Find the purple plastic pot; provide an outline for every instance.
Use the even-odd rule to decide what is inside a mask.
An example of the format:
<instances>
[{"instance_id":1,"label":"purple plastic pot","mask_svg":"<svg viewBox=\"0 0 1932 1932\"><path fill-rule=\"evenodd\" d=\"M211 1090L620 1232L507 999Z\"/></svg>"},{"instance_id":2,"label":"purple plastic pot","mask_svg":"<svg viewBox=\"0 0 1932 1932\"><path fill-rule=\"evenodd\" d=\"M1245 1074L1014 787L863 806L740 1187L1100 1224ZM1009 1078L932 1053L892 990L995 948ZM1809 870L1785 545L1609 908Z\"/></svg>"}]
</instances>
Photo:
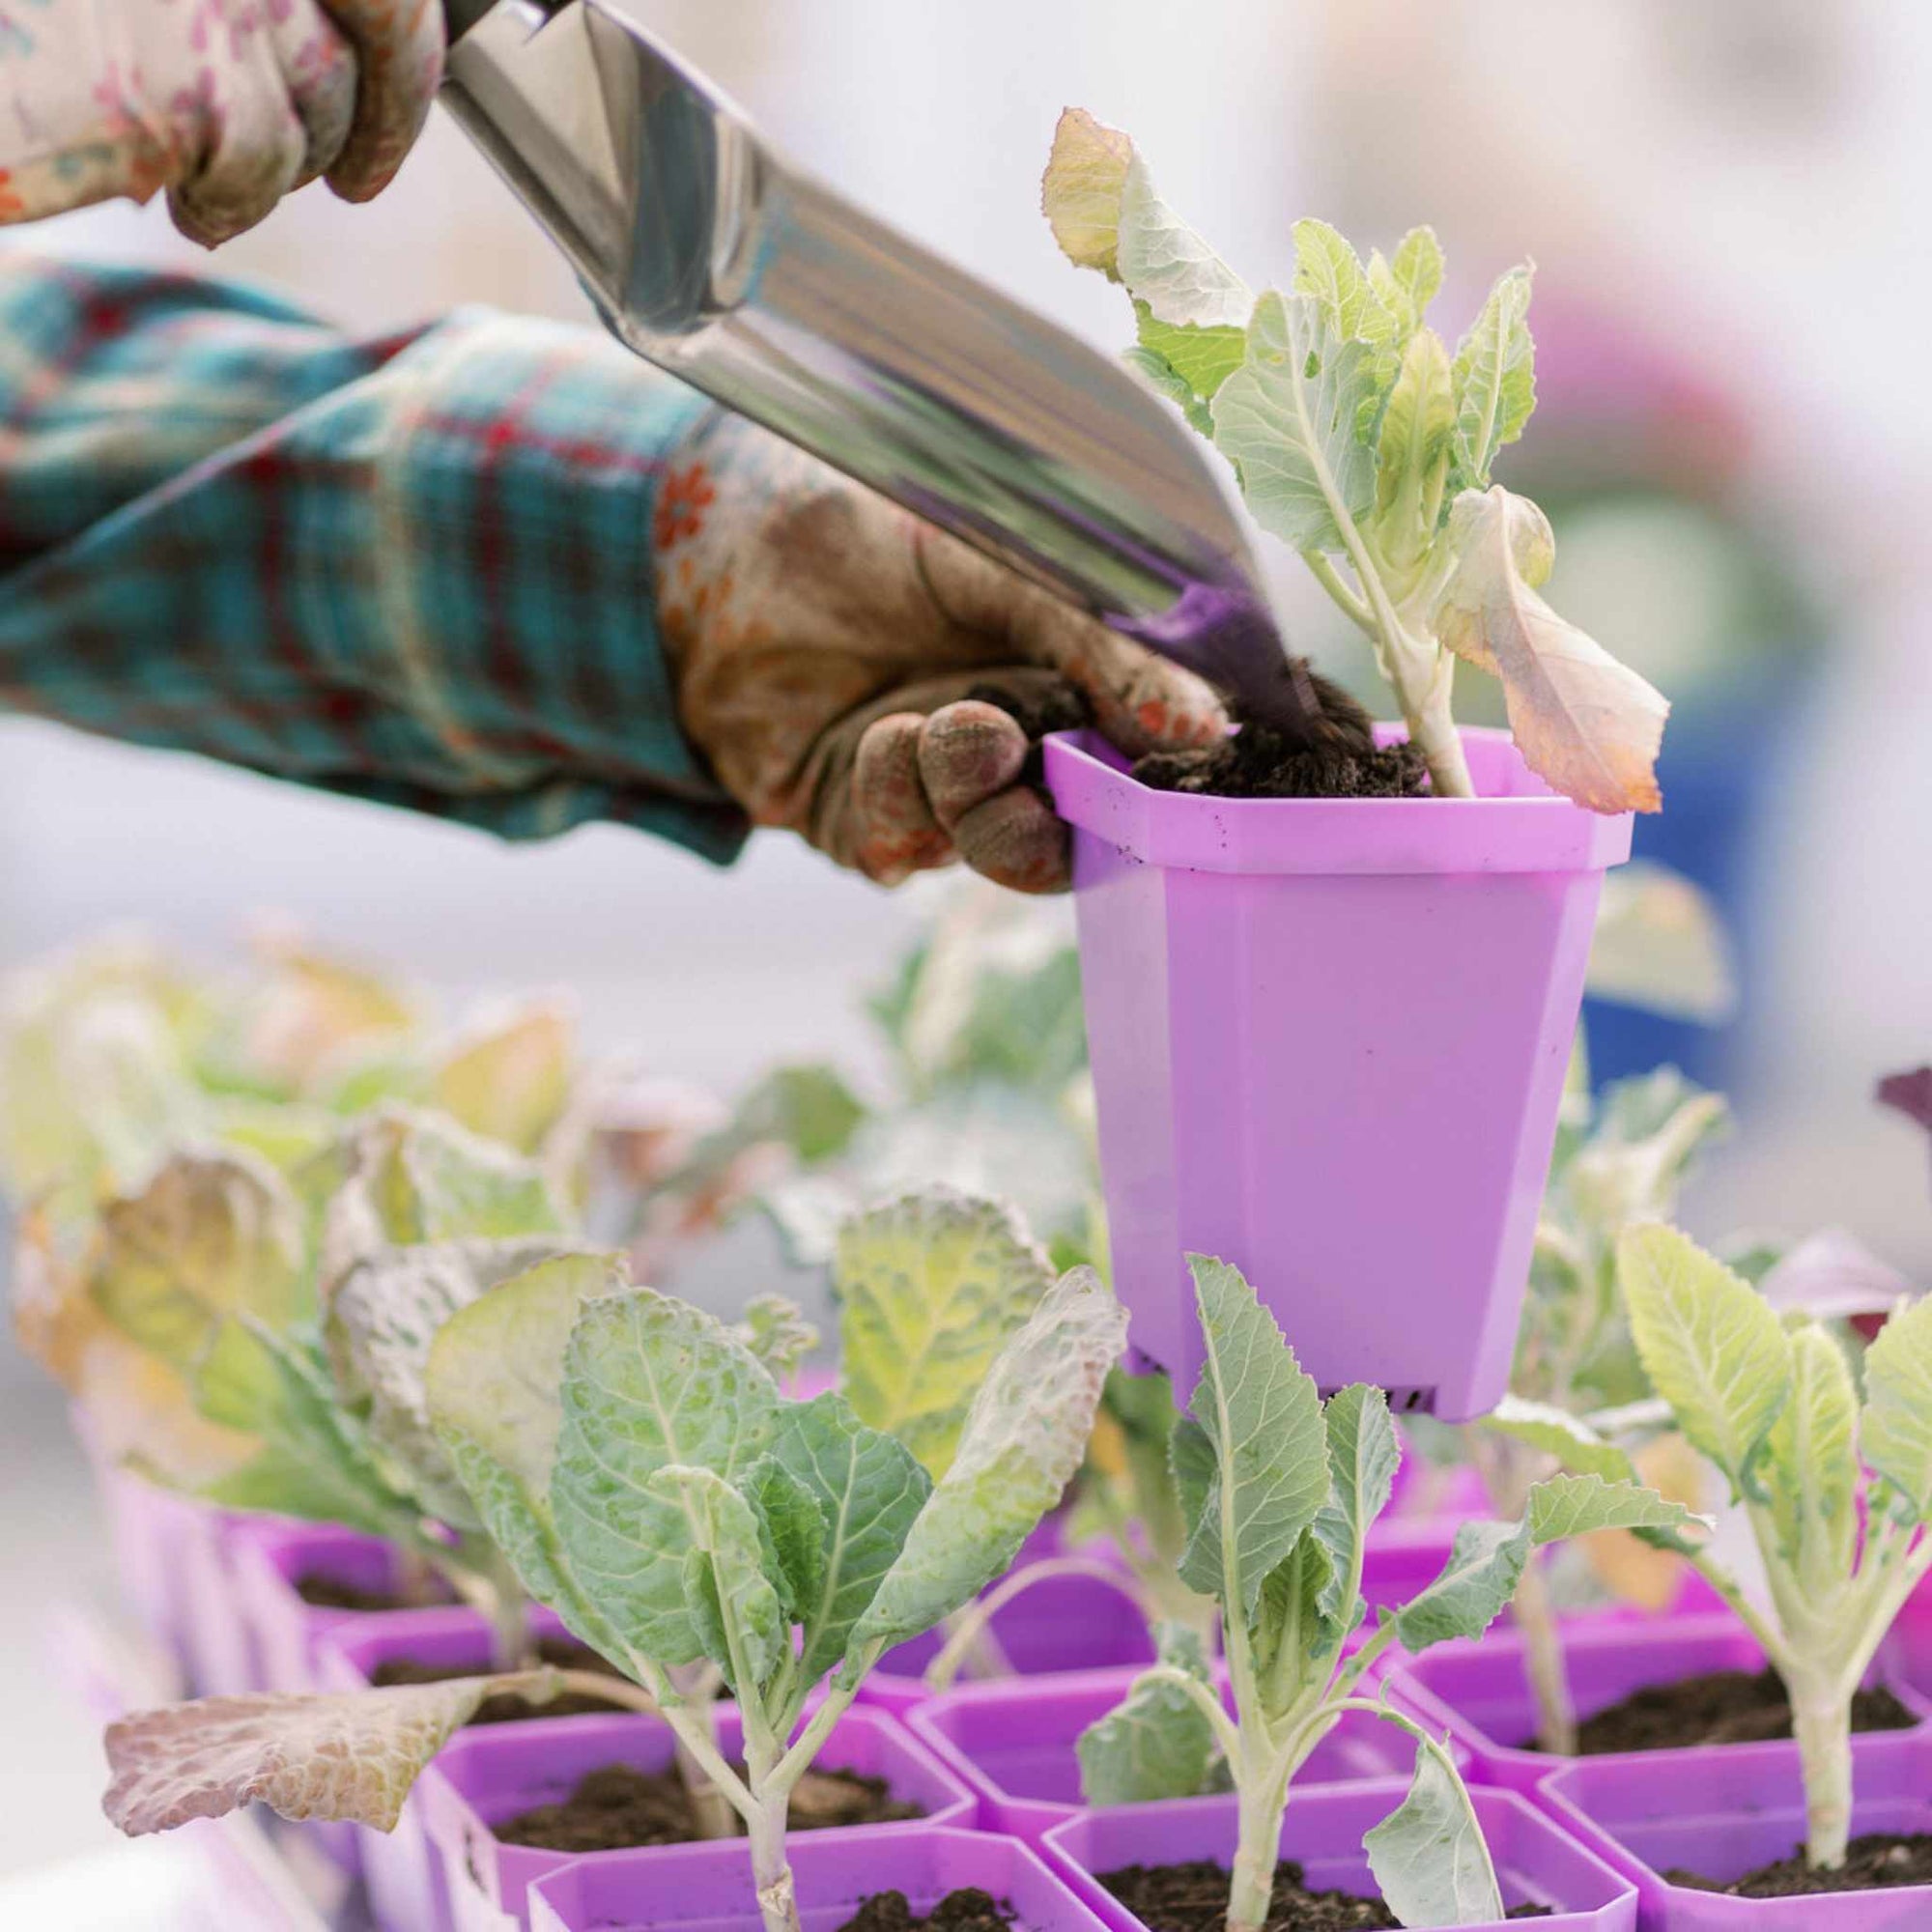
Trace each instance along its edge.
<instances>
[{"instance_id":1,"label":"purple plastic pot","mask_svg":"<svg viewBox=\"0 0 1932 1932\"><path fill-rule=\"evenodd\" d=\"M1638 1932L1924 1932L1932 1923L1932 1885L1768 1900L1732 1899L1667 1883L1661 1873L1678 1867L1724 1880L1792 1854L1806 1834L1802 1781L1795 1744L1772 1743L1576 1761L1546 1778L1537 1795L1547 1811L1638 1886ZM1921 1731L1855 1737L1853 1833L1932 1832L1932 1737Z\"/></svg>"},{"instance_id":2,"label":"purple plastic pot","mask_svg":"<svg viewBox=\"0 0 1932 1932\"><path fill-rule=\"evenodd\" d=\"M311 1523L269 1524L236 1546L231 1566L236 1613L252 1633L261 1689L299 1693L315 1688L319 1648L324 1638L338 1631L366 1626L378 1619L403 1631L428 1620L431 1629L450 1608L446 1602L411 1609L375 1611L339 1609L308 1605L295 1587L304 1575L319 1574L364 1591L394 1591L402 1585L403 1574L398 1551L386 1542L353 1531Z\"/></svg>"},{"instance_id":3,"label":"purple plastic pot","mask_svg":"<svg viewBox=\"0 0 1932 1932\"><path fill-rule=\"evenodd\" d=\"M802 1834L791 1839L789 1853L805 1932L836 1932L866 1898L884 1890L902 1891L915 1914L925 1914L950 1891L968 1886L984 1889L1011 1908L1018 1932L1099 1932L1103 1923L1032 1850L1010 1838L949 1830L859 1827L849 1833ZM750 1867L743 1849L711 1844L649 1853L619 1853L572 1864L531 1888L530 1932L762 1932Z\"/></svg>"},{"instance_id":4,"label":"purple plastic pot","mask_svg":"<svg viewBox=\"0 0 1932 1932\"><path fill-rule=\"evenodd\" d=\"M1032 1841L1083 1810L1075 1745L1082 1731L1120 1703L1137 1673L1126 1669L1071 1674L1037 1683L1012 1681L967 1686L928 1701L908 1719L909 1728L968 1781L981 1800L982 1825ZM1327 1785L1405 1776L1413 1760L1413 1746L1395 1727L1365 1713L1350 1712L1314 1752L1301 1774L1306 1783Z\"/></svg>"},{"instance_id":5,"label":"purple plastic pot","mask_svg":"<svg viewBox=\"0 0 1932 1932\"><path fill-rule=\"evenodd\" d=\"M432 1851L440 1861L451 1924L461 1932L498 1932L526 1925L526 1894L532 1883L571 1862L570 1855L500 1843L490 1824L565 1798L585 1773L617 1761L658 1771L674 1762L670 1729L656 1718L624 1715L471 1728L453 1737L418 1781L413 1798ZM976 1821L977 1800L963 1781L884 1712L857 1707L847 1712L832 1729L817 1764L884 1777L895 1795L923 1806L924 1818L902 1825L851 1828L799 1834L800 1839L894 1833L918 1825L969 1827ZM728 1757L738 1750L740 1731L734 1708L719 1706L719 1743ZM588 1854L591 1865L633 1853Z\"/></svg>"},{"instance_id":6,"label":"purple plastic pot","mask_svg":"<svg viewBox=\"0 0 1932 1932\"><path fill-rule=\"evenodd\" d=\"M990 1628L1001 1653L1016 1676L1030 1679L1059 1673L1151 1663L1155 1655L1144 1614L1133 1596L1091 1576L1053 1577L1028 1588L992 1617ZM929 1700L923 1675L945 1642L936 1631L888 1652L862 1686L860 1700L904 1715Z\"/></svg>"},{"instance_id":7,"label":"purple plastic pot","mask_svg":"<svg viewBox=\"0 0 1932 1932\"><path fill-rule=\"evenodd\" d=\"M1479 1639L1446 1641L1414 1658L1398 1658L1383 1673L1397 1703L1468 1747L1477 1777L1520 1792L1536 1791L1559 1760L1523 1746L1535 1730L1534 1708L1525 1678L1522 1640L1515 1631L1499 1627ZM1617 1613L1569 1619L1564 1626L1565 1662L1578 1718L1586 1718L1640 1689L1717 1670L1760 1670L1766 1662L1761 1649L1734 1615L1722 1612L1644 1619ZM1682 1753L1634 1752L1589 1761L1651 1764Z\"/></svg>"},{"instance_id":8,"label":"purple plastic pot","mask_svg":"<svg viewBox=\"0 0 1932 1932\"><path fill-rule=\"evenodd\" d=\"M1552 1932L1631 1932L1636 1923L1636 1895L1631 1879L1565 1833L1516 1794L1476 1787L1471 1793L1508 1909L1531 1902L1555 1908L1534 1923ZM1236 1841L1236 1801L1231 1795L1087 1812L1048 1831L1041 1852L1113 1932L1146 1932L1145 1924L1100 1886L1095 1875L1134 1864L1165 1864L1209 1859L1229 1866ZM1342 1787L1299 1786L1293 1789L1285 1816L1280 1856L1302 1863L1307 1884L1368 1895L1377 1890L1360 1839L1403 1801L1408 1781L1400 1778Z\"/></svg>"},{"instance_id":9,"label":"purple plastic pot","mask_svg":"<svg viewBox=\"0 0 1932 1932\"><path fill-rule=\"evenodd\" d=\"M1130 1309L1137 1354L1190 1388L1202 1354L1184 1251L1215 1255L1243 1268L1323 1389L1360 1378L1390 1390L1394 1404L1459 1421L1487 1411L1504 1394L1605 867L1629 856L1631 818L1599 816L1548 792L1501 732L1464 731L1477 800L1236 800L1157 792L1137 784L1094 733L1056 734L1045 745L1045 781L1070 826L1082 972L1117 1291Z\"/></svg>"}]
</instances>

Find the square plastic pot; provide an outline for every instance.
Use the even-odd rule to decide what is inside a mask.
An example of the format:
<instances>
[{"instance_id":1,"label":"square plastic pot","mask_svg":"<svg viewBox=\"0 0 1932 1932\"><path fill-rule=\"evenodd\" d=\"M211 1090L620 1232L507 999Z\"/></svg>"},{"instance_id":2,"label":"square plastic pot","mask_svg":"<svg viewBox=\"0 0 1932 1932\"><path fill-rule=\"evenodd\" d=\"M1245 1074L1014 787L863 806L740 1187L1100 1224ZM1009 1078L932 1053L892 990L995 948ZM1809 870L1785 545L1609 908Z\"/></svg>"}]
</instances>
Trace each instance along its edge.
<instances>
[{"instance_id":1,"label":"square plastic pot","mask_svg":"<svg viewBox=\"0 0 1932 1932\"><path fill-rule=\"evenodd\" d=\"M1560 1760L1524 1746L1535 1730L1535 1713L1524 1671L1522 1639L1514 1630L1499 1626L1479 1639L1446 1641L1414 1658L1398 1658L1383 1673L1396 1700L1434 1727L1443 1727L1469 1751L1477 1777L1520 1792L1535 1792ZM1647 1686L1666 1684L1712 1670L1762 1670L1765 1654L1740 1622L1728 1612L1642 1618L1616 1614L1570 1619L1565 1624L1564 1650L1572 1694L1578 1717L1587 1718ZM1588 1760L1653 1764L1679 1752L1630 1752ZM1733 1751L1756 1747L1727 1746L1707 1747Z\"/></svg>"},{"instance_id":2,"label":"square plastic pot","mask_svg":"<svg viewBox=\"0 0 1932 1932\"><path fill-rule=\"evenodd\" d=\"M1035 1680L1062 1673L1151 1663L1155 1653L1142 1607L1126 1590L1091 1576L1075 1575L1049 1577L1028 1587L991 1618L990 1630L1000 1655L1011 1668L1011 1677L978 1681ZM944 1644L944 1634L936 1631L888 1652L861 1687L860 1701L905 1715L929 1700L923 1674Z\"/></svg>"},{"instance_id":3,"label":"square plastic pot","mask_svg":"<svg viewBox=\"0 0 1932 1932\"><path fill-rule=\"evenodd\" d=\"M1631 820L1587 811L1543 786L1501 732L1463 733L1479 797L1469 800L1236 800L1158 792L1137 784L1094 733L1055 734L1045 745L1045 781L1069 825L1081 966L1117 1290L1131 1312L1133 1349L1190 1388L1202 1349L1183 1254L1196 1250L1240 1266L1324 1390L1360 1378L1389 1389L1394 1405L1460 1421L1487 1411L1504 1394L1605 868L1629 857Z\"/></svg>"},{"instance_id":4,"label":"square plastic pot","mask_svg":"<svg viewBox=\"0 0 1932 1932\"><path fill-rule=\"evenodd\" d=\"M983 1826L1032 1842L1083 1810L1076 1747L1079 1735L1122 1701L1137 1673L1132 1668L1066 1675L1043 1681L975 1684L929 1700L907 1719L909 1729L961 1775L980 1796ZM1302 1776L1309 1784L1338 1784L1406 1776L1413 1760L1413 1745L1395 1727L1363 1712L1349 1712L1311 1756Z\"/></svg>"},{"instance_id":5,"label":"square plastic pot","mask_svg":"<svg viewBox=\"0 0 1932 1932\"><path fill-rule=\"evenodd\" d=\"M623 1715L470 1728L453 1736L418 1781L413 1796L432 1853L440 1861L451 1924L460 1932L503 1932L527 1925L527 1893L533 1883L571 1862L570 1855L501 1843L490 1827L536 1805L560 1801L587 1772L617 1761L655 1771L672 1765L675 1747L669 1727L654 1717ZM894 1825L845 1828L797 1834L798 1839L893 1833L918 1826L973 1826L979 1802L964 1781L885 1712L855 1706L833 1728L816 1763L884 1778L895 1795L923 1806L924 1818ZM740 1729L734 1708L719 1706L719 1743L728 1757L739 1749ZM588 1864L619 1857L656 1858L655 1852L587 1854Z\"/></svg>"},{"instance_id":6,"label":"square plastic pot","mask_svg":"<svg viewBox=\"0 0 1932 1932\"><path fill-rule=\"evenodd\" d=\"M1633 1932L1636 1924L1636 1890L1629 1878L1566 1833L1516 1794L1477 1787L1471 1793L1508 1910L1530 1902L1554 1908L1533 1923L1550 1932ZM1143 1921L1124 1908L1098 1883L1097 1874L1136 1864L1157 1865L1206 1860L1230 1866L1236 1842L1236 1802L1232 1795L1087 1812L1047 1832L1041 1852L1113 1932L1147 1932ZM1373 1895L1377 1890L1360 1839L1403 1801L1408 1782L1405 1778L1342 1787L1295 1786L1290 1794L1280 1856L1300 1862L1309 1886Z\"/></svg>"},{"instance_id":7,"label":"square plastic pot","mask_svg":"<svg viewBox=\"0 0 1932 1932\"><path fill-rule=\"evenodd\" d=\"M1678 1867L1723 1881L1791 1854L1805 1838L1804 1808L1797 1747L1788 1742L1576 1761L1545 1778L1537 1797L1544 1809L1638 1886L1638 1932L1923 1932L1932 1925L1932 1885L1764 1900L1736 1899L1668 1883L1662 1874ZM1855 1738L1853 1833L1932 1832L1932 1737L1914 1731Z\"/></svg>"},{"instance_id":8,"label":"square plastic pot","mask_svg":"<svg viewBox=\"0 0 1932 1932\"><path fill-rule=\"evenodd\" d=\"M969 1886L983 1889L1011 1908L1017 1932L1101 1932L1103 1923L1035 1852L1011 1838L949 1830L859 1828L847 1833L804 1834L791 1839L789 1853L805 1932L837 1932L865 1899L882 1891L900 1890L914 1913L923 1915L951 1891ZM533 1932L762 1932L750 1867L743 1846L707 1844L654 1853L620 1853L574 1863L531 1888L529 1920Z\"/></svg>"}]
</instances>

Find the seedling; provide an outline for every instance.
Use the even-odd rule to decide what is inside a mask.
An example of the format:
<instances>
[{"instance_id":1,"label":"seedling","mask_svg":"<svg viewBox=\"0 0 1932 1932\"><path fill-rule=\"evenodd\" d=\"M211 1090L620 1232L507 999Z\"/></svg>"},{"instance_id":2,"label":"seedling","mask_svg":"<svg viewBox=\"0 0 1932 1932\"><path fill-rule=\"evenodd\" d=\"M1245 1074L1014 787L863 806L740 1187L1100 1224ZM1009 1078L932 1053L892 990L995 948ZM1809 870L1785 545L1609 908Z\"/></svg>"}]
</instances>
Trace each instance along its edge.
<instances>
[{"instance_id":1,"label":"seedling","mask_svg":"<svg viewBox=\"0 0 1932 1932\"><path fill-rule=\"evenodd\" d=\"M1440 797L1474 795L1450 708L1458 658L1500 677L1515 740L1529 765L1560 792L1601 812L1659 808L1654 767L1668 705L1653 688L1562 617L1537 593L1553 564L1553 537L1541 509L1491 481L1497 453L1520 436L1535 403L1528 265L1502 274L1453 354L1425 319L1443 278L1443 255L1430 228L1411 229L1388 259L1373 253L1365 266L1336 230L1313 218L1295 222L1293 288L1256 295L1161 198L1130 138L1075 108L1062 114L1043 184L1043 209L1066 258L1121 283L1133 301L1138 338L1127 358L1230 461L1256 522L1297 551L1331 599L1368 639Z\"/></svg>"},{"instance_id":2,"label":"seedling","mask_svg":"<svg viewBox=\"0 0 1932 1932\"><path fill-rule=\"evenodd\" d=\"M1634 1354L1617 1286L1616 1239L1627 1225L1670 1216L1690 1161L1728 1120L1726 1103L1668 1068L1612 1084L1594 1101L1582 1087L1558 1136L1539 1227L1528 1297L1508 1396L1489 1419L1465 1428L1462 1438L1498 1516L1520 1515L1534 1478L1557 1464L1578 1418L1626 1406L1650 1393ZM1559 1628L1541 1557L1531 1555L1512 1603L1537 1713L1538 1741L1547 1751L1574 1753L1577 1735ZM1674 1580L1669 1554L1642 1548L1617 1575L1627 1593ZM1650 1459L1653 1463L1670 1451L1661 1440Z\"/></svg>"},{"instance_id":3,"label":"seedling","mask_svg":"<svg viewBox=\"0 0 1932 1932\"><path fill-rule=\"evenodd\" d=\"M430 1351L427 1395L435 1429L476 1506L531 1593L631 1678L639 1708L656 1708L743 1821L768 1932L799 1932L784 1837L789 1795L880 1656L953 1613L1003 1569L1076 1469L1106 1374L1123 1346L1125 1316L1091 1270L1074 1270L1052 1287L998 1352L973 1395L944 1475L935 1483L898 1438L865 1424L840 1394L789 1402L742 1338L689 1305L630 1284L609 1257L557 1258L497 1286L442 1323ZM485 1694L509 1688L540 1700L573 1678L538 1670L322 1699L221 1698L137 1717L109 1729L109 1816L130 1833L160 1830L258 1798L291 1817L347 1817L392 1829L412 1779ZM727 1764L671 1673L706 1660L736 1697L744 1726L745 1770Z\"/></svg>"},{"instance_id":4,"label":"seedling","mask_svg":"<svg viewBox=\"0 0 1932 1932\"><path fill-rule=\"evenodd\" d=\"M1766 1610L1747 1599L1735 1573L1707 1547L1686 1551L1749 1629L1787 1687L1804 1782L1809 1861L1823 1870L1844 1863L1852 1808L1851 1700L1897 1614L1932 1563L1932 1301L1918 1300L1895 1312L1864 1353L1862 1404L1845 1352L1829 1326L1812 1317L1779 1314L1746 1281L1672 1228L1654 1224L1626 1229L1617 1244L1617 1273L1641 1364L1675 1426L1725 1477L1753 1537L1770 1594ZM1628 1480L1625 1452L1584 1424L1572 1423L1564 1461Z\"/></svg>"},{"instance_id":5,"label":"seedling","mask_svg":"<svg viewBox=\"0 0 1932 1932\"><path fill-rule=\"evenodd\" d=\"M1479 1635L1508 1601L1534 1548L1605 1526L1681 1542L1708 1524L1627 1476L1565 1475L1532 1487L1519 1520L1465 1522L1441 1576L1357 1643L1366 1531L1387 1503L1401 1452L1382 1391L1355 1383L1323 1402L1255 1293L1233 1266L1190 1257L1207 1352L1201 1378L1172 1439L1173 1479L1189 1531L1180 1580L1220 1605L1234 1714L1225 1709L1196 1641L1170 1634L1161 1662L1138 1678L1125 1702L1083 1735L1079 1748L1085 1793L1094 1804L1136 1802L1231 1785L1237 1797L1238 1830L1227 1918L1228 1932L1258 1932L1266 1919L1292 1777L1345 1711L1367 1711L1406 1730L1418 1745L1414 1777L1406 1802L1363 1840L1387 1906L1407 1926L1482 1923L1504 1916L1497 1881L1465 1788L1447 1747L1392 1705L1357 1692L1364 1671L1394 1643L1413 1653L1449 1637Z\"/></svg>"}]
</instances>

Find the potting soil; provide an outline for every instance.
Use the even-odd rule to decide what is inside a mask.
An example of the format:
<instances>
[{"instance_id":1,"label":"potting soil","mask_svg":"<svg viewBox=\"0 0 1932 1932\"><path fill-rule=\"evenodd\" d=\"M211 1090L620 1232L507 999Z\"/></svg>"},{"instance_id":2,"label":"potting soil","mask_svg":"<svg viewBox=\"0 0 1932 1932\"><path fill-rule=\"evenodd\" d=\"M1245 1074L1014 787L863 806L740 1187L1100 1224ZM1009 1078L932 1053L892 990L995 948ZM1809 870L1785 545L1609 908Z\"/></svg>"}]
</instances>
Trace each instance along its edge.
<instances>
[{"instance_id":1,"label":"potting soil","mask_svg":"<svg viewBox=\"0 0 1932 1932\"><path fill-rule=\"evenodd\" d=\"M838 1932L1008 1932L1013 1921L1011 1909L978 1888L960 1888L949 1893L923 1917L914 1914L903 1892L887 1890L863 1900L858 1912L838 1928Z\"/></svg>"},{"instance_id":2,"label":"potting soil","mask_svg":"<svg viewBox=\"0 0 1932 1932\"><path fill-rule=\"evenodd\" d=\"M1133 1865L1099 1876L1099 1883L1154 1932L1224 1932L1231 1881L1229 1870L1208 1860L1157 1866ZM1310 1890L1304 1884L1304 1868L1294 1861L1278 1863L1264 1932L1379 1932L1402 1924L1378 1895L1364 1896L1336 1889ZM1509 1920L1550 1917L1549 1907L1523 1904L1507 1912Z\"/></svg>"},{"instance_id":3,"label":"potting soil","mask_svg":"<svg viewBox=\"0 0 1932 1932\"><path fill-rule=\"evenodd\" d=\"M1428 774L1422 755L1405 743L1385 748L1338 746L1310 749L1293 747L1267 727L1248 724L1236 734L1208 749L1153 753L1135 762L1131 774L1137 781L1158 790L1236 798L1410 798L1428 796Z\"/></svg>"},{"instance_id":4,"label":"potting soil","mask_svg":"<svg viewBox=\"0 0 1932 1932\"><path fill-rule=\"evenodd\" d=\"M537 1704L515 1692L497 1692L486 1698L469 1721L474 1725L608 1713L634 1708L582 1691L567 1691ZM475 1674L488 1666L481 1662L451 1665L430 1665L406 1658L384 1660L369 1674L376 1687L441 1682ZM593 1650L567 1636L554 1635L538 1639L538 1661L557 1667L617 1677L620 1673Z\"/></svg>"},{"instance_id":5,"label":"potting soil","mask_svg":"<svg viewBox=\"0 0 1932 1932\"><path fill-rule=\"evenodd\" d=\"M1932 1884L1932 1833L1870 1833L1850 1840L1845 1865L1830 1872L1811 1869L1800 1845L1791 1858L1760 1866L1730 1882L1715 1881L1676 1867L1663 1874L1671 1884L1741 1898L1763 1899Z\"/></svg>"},{"instance_id":6,"label":"potting soil","mask_svg":"<svg viewBox=\"0 0 1932 1932\"><path fill-rule=\"evenodd\" d=\"M1792 1734L1788 1693L1775 1670L1721 1670L1642 1688L1579 1722L1577 1754L1581 1756L1789 1739ZM1889 1690L1877 1687L1859 1690L1853 1700L1853 1731L1863 1732L1911 1728L1917 1719ZM1533 1739L1520 1747L1538 1748Z\"/></svg>"}]
</instances>

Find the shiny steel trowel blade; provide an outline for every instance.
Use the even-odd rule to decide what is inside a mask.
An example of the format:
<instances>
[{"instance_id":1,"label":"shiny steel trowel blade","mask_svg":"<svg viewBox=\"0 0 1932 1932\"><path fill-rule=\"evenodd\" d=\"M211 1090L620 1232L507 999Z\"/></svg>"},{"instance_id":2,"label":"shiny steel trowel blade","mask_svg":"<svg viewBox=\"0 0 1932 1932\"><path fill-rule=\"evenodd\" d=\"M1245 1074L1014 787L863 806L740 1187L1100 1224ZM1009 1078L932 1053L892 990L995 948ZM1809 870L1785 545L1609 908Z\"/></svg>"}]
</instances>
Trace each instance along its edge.
<instances>
[{"instance_id":1,"label":"shiny steel trowel blade","mask_svg":"<svg viewBox=\"0 0 1932 1932\"><path fill-rule=\"evenodd\" d=\"M784 160L727 99L601 0L452 0L444 101L571 261L609 326L634 351L1235 694L1247 714L1299 736L1316 704L1304 672L1290 669L1243 528L1200 441L1123 368L865 213Z\"/></svg>"}]
</instances>

